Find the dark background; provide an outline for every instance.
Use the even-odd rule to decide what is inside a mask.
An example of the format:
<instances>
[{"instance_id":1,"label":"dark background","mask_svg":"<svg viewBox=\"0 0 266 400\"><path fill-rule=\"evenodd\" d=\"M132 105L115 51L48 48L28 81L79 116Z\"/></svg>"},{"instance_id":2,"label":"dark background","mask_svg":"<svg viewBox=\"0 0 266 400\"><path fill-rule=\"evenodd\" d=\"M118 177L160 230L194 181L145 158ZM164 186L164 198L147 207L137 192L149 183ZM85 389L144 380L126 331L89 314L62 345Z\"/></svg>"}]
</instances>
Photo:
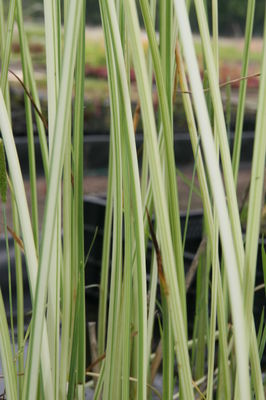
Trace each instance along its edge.
<instances>
[{"instance_id":1,"label":"dark background","mask_svg":"<svg viewBox=\"0 0 266 400\"><path fill-rule=\"evenodd\" d=\"M245 18L247 10L247 0L219 0L219 26L220 34L226 36L239 36L243 35L245 27ZM86 0L86 15L87 23L91 25L98 25L101 23L99 9L99 0ZM265 0L256 0L256 6L254 28L254 33L258 35L262 34L264 17ZM23 0L23 8L26 16L42 16L42 2L37 0ZM197 23L193 3L193 0L191 2L192 5L190 15L191 24L195 33L197 30ZM211 0L205 0L205 4L207 5L208 14L211 15ZM6 4L10 3L7 0Z\"/></svg>"}]
</instances>

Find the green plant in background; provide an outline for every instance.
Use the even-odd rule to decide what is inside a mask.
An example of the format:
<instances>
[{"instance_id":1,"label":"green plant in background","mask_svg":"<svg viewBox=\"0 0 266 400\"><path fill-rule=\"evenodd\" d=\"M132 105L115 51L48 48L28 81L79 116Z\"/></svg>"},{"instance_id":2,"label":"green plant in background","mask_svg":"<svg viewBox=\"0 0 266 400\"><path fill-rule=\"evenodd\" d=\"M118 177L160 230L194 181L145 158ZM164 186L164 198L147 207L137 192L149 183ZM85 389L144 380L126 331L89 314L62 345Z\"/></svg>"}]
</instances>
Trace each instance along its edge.
<instances>
[{"instance_id":1,"label":"green plant in background","mask_svg":"<svg viewBox=\"0 0 266 400\"><path fill-rule=\"evenodd\" d=\"M236 192L246 90L245 83L241 84L234 155L231 162L227 133L229 116L224 117L219 80L218 0L212 0L211 19L213 39L210 35L203 0L194 0L202 45L208 95L204 95L188 14L189 2L173 0L157 4L156 0L140 0L139 5L148 40L148 51L144 52L135 0L99 0L105 42L111 115L108 183L98 321L98 354L91 365L98 367L96 372L86 367L85 326L85 300L83 226L83 133L85 38L85 1L59 1L45 0L43 4L47 79L48 121L42 117L20 0L9 3L7 23L3 16L3 4L0 0L1 70L0 125L8 166L10 192L13 210L13 237L16 243L16 287L18 302L17 347L15 343L11 317L11 342L3 301L0 295L0 349L6 392L9 399L65 399L84 398L86 386L95 384L94 399L151 398L152 392L161 397L152 384L159 368L162 364L163 383L162 398L221 398L264 399L263 377L260 362L265 344L265 324L262 316L257 334L252 313L263 194L266 142L265 96L266 90L266 22L264 32L264 42L247 218L245 247L243 241ZM195 162L190 197L197 172L204 213L204 237L187 276L184 266L184 244L187 236L182 237L180 225L179 194L173 146L173 104L179 81ZM11 105L7 78L13 31L15 21L18 27L21 55L28 140L32 208L30 216L10 121ZM47 186L46 204L42 224L39 224L31 105L35 113ZM21 234L32 301L32 316L29 328L28 352L23 352L28 333L24 335L23 290L21 275ZM130 69L134 65L144 138L140 173L135 138L138 110L132 119ZM196 314L192 331L188 329L187 292L197 265ZM242 75L247 75L255 1L249 0ZM155 344L154 333L159 305L161 341ZM156 119L153 103L153 78L158 97L159 111ZM0 184L6 184L6 172L0 160ZM150 238L153 246L150 266L147 261L147 245ZM159 36L155 30L156 17L159 22ZM156 298L158 280L161 296ZM218 251L219 239L222 247L221 258ZM0 158L4 150L0 142ZM263 264L265 273L265 255L263 251Z\"/></svg>"}]
</instances>

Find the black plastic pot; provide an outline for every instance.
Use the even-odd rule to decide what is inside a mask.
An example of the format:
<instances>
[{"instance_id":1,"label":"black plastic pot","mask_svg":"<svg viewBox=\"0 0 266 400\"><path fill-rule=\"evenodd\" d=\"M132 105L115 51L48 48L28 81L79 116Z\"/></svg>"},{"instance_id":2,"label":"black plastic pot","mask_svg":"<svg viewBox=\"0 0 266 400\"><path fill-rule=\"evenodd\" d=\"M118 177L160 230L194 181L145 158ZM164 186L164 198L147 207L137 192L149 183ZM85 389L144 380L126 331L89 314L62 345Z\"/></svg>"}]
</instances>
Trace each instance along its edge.
<instances>
[{"instance_id":1,"label":"black plastic pot","mask_svg":"<svg viewBox=\"0 0 266 400\"><path fill-rule=\"evenodd\" d=\"M97 235L88 258L88 262L85 269L85 278L87 286L100 284L101 264L105 210L106 202L104 198L98 198L89 196L84 198L84 246L86 255L90 247L96 231L96 227L98 227ZM189 218L184 258L185 267L187 270L193 259L202 238L202 212L192 212ZM9 318L8 272L5 240L2 236L0 240L0 280L1 288L7 312ZM97 314L97 306L99 295L99 289L95 286L86 290L86 296L87 316L88 320L96 320ZM255 292L254 301L254 313L256 325L258 326L265 303L265 290L260 290ZM13 239L9 237L9 244L11 264L13 296L13 309L15 324L16 322L16 302L15 291L16 283ZM189 290L187 297L187 310L190 329L192 327L195 313L195 280ZM31 302L27 276L25 261L23 256L24 307L25 313L31 311ZM262 243L261 239L259 243L256 279L256 285L263 283L263 276L261 250ZM181 229L184 230L185 220L185 215L181 215ZM149 243L148 258L150 258L152 244ZM266 365L266 354L263 360L263 364ZM266 238L263 243L266 245ZM149 280L149 274L147 276Z\"/></svg>"},{"instance_id":2,"label":"black plastic pot","mask_svg":"<svg viewBox=\"0 0 266 400\"><path fill-rule=\"evenodd\" d=\"M84 223L85 245L85 254L89 249L91 244L97 227L98 231L91 251L88 259L88 263L86 267L86 285L99 284L100 280L101 263L101 259L103 240L103 233L105 213L105 206L106 202L104 198L100 198L89 196L84 198ZM189 268L200 243L202 239L203 217L202 212L192 212L189 217L184 256L184 261L186 270ZM195 294L196 288L195 279L188 292L187 299L188 327L190 331L193 325L195 310ZM254 299L254 315L257 328L261 318L263 307L265 307L265 290L260 290L255 292ZM263 275L261 251L262 241L260 238L259 245L257 263L256 286L264 282ZM98 300L98 289L93 288L86 291L87 305ZM186 216L181 214L181 229L183 234L185 224ZM263 358L263 365L266 365L266 354ZM266 245L266 239L264 239L264 245ZM149 259L149 250L148 257Z\"/></svg>"}]
</instances>

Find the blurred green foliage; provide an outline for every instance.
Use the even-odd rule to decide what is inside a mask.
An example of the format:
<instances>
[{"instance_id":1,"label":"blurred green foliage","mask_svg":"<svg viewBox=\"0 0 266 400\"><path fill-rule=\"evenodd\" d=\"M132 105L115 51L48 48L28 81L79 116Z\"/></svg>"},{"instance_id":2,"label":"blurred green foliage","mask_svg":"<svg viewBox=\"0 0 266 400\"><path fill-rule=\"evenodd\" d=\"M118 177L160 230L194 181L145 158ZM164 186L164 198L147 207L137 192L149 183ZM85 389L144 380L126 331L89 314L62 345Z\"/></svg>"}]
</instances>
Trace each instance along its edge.
<instances>
[{"instance_id":1,"label":"blurred green foliage","mask_svg":"<svg viewBox=\"0 0 266 400\"><path fill-rule=\"evenodd\" d=\"M236 36L243 35L245 27L245 19L247 7L247 0L237 0L223 1L219 0L219 29L221 35ZM100 25L99 0L86 0L86 15L87 23L91 25ZM265 0L256 0L256 7L254 29L255 34L262 34L264 16ZM41 0L23 0L23 8L25 11L26 16L34 16L42 14ZM194 31L197 31L197 23L193 2L191 1L192 6L191 8L190 17ZM207 7L209 17L211 14L211 0L206 0ZM9 5L9 0L5 0L5 4Z\"/></svg>"},{"instance_id":2,"label":"blurred green foliage","mask_svg":"<svg viewBox=\"0 0 266 400\"><path fill-rule=\"evenodd\" d=\"M219 28L220 34L224 35L233 36L239 36L244 34L248 0L232 0L228 1L218 1L219 21ZM258 35L258 34L262 34L263 28L265 5L265 0L257 0L255 10L254 33ZM190 16L194 30L197 30L197 23L195 14L195 10L193 4L192 4ZM207 8L208 16L211 17L211 0L208 0L204 3L207 3Z\"/></svg>"}]
</instances>

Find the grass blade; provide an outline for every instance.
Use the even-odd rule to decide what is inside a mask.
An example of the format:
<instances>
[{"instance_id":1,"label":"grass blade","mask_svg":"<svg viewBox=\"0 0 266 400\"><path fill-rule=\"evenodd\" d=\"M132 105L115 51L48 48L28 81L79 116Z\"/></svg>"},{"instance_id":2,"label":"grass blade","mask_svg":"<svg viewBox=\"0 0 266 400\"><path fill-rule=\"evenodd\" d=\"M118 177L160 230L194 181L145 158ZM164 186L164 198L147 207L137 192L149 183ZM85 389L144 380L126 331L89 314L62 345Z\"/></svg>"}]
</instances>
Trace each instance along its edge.
<instances>
[{"instance_id":1,"label":"grass blade","mask_svg":"<svg viewBox=\"0 0 266 400\"><path fill-rule=\"evenodd\" d=\"M8 399L14 400L17 399L17 381L16 376L15 365L13 359L12 351L10 343L9 333L4 304L3 301L2 292L0 289L0 351L3 370L5 381L6 392Z\"/></svg>"},{"instance_id":2,"label":"grass blade","mask_svg":"<svg viewBox=\"0 0 266 400\"><path fill-rule=\"evenodd\" d=\"M247 83L247 79L240 80L240 85L237 110L234 140L234 145L232 159L232 166L234 175L235 185L237 182L239 166L242 135L244 116L246 95ZM242 60L242 64L241 77L247 76L248 72L249 56L249 52L252 35L256 0L248 0L246 19L245 36L245 40Z\"/></svg>"},{"instance_id":3,"label":"grass blade","mask_svg":"<svg viewBox=\"0 0 266 400\"><path fill-rule=\"evenodd\" d=\"M44 317L44 311L49 269L49 263L53 240L54 224L56 211L57 197L57 190L59 183L62 170L65 142L64 132L66 131L66 125L65 112L71 98L74 67L73 60L73 50L75 55L78 35L78 30L82 8L82 2L72 2L69 9L67 29L65 39L65 45L62 67L62 77L58 100L57 117L56 117L54 141L52 151L50 167L52 172L49 176L48 187L44 217L43 236L37 281L36 294L33 311L33 335L30 340L28 362L26 369L25 383L24 387L23 398L28 398L29 395L36 395L37 381L36 371L38 371L40 353L39 353Z\"/></svg>"},{"instance_id":4,"label":"grass blade","mask_svg":"<svg viewBox=\"0 0 266 400\"><path fill-rule=\"evenodd\" d=\"M184 391L184 396L188 399L192 398L193 394L191 380L191 374L186 346L186 335L181 302L179 294L176 273L176 269L170 231L169 219L165 195L162 189L164 187L162 178L161 169L154 117L150 95L148 76L143 51L140 40L140 32L137 20L137 15L133 1L127 1L126 6L126 14L128 18L128 26L131 39L131 44L134 55L134 62L141 102L141 106L145 133L144 137L147 143L149 150L148 154L156 218L158 225L163 261L163 265L166 266L165 271L166 280L169 286L169 300L175 343L178 341L177 351L179 360L183 368L181 374L181 384Z\"/></svg>"},{"instance_id":5,"label":"grass blade","mask_svg":"<svg viewBox=\"0 0 266 400\"><path fill-rule=\"evenodd\" d=\"M248 357L247 344L242 293L237 260L227 208L224 195L223 186L220 173L209 120L203 93L201 81L199 73L186 9L185 2L175 0L174 4L179 25L181 40L186 61L191 85L194 104L199 126L206 163L215 204L218 216L221 238L223 249L231 299L231 304L236 333L237 360L239 368L239 374L238 378L241 385L241 396L248 399L250 391L249 384Z\"/></svg>"}]
</instances>

